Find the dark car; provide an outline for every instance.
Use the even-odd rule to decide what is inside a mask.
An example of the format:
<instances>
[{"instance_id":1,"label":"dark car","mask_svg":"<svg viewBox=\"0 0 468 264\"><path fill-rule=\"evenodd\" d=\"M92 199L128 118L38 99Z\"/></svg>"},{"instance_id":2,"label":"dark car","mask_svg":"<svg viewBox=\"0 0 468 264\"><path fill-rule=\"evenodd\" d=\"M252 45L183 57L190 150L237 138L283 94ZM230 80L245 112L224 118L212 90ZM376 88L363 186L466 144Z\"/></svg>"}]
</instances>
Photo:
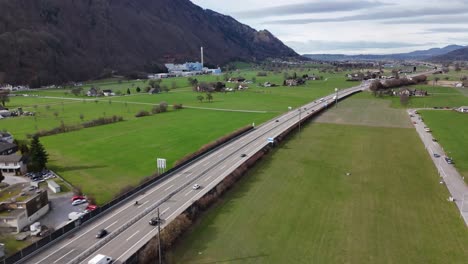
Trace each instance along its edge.
<instances>
[{"instance_id":1,"label":"dark car","mask_svg":"<svg viewBox=\"0 0 468 264\"><path fill-rule=\"evenodd\" d=\"M433 142L437 142L437 139L433 138L432 139Z\"/></svg>"},{"instance_id":2,"label":"dark car","mask_svg":"<svg viewBox=\"0 0 468 264\"><path fill-rule=\"evenodd\" d=\"M277 122L279 122L279 120L274 121Z\"/></svg>"},{"instance_id":3,"label":"dark car","mask_svg":"<svg viewBox=\"0 0 468 264\"><path fill-rule=\"evenodd\" d=\"M102 229L96 234L96 238L101 238L107 235L108 234L107 230L103 229Z\"/></svg>"},{"instance_id":4,"label":"dark car","mask_svg":"<svg viewBox=\"0 0 468 264\"><path fill-rule=\"evenodd\" d=\"M150 219L149 224L153 226L157 225L160 220L158 217L154 217Z\"/></svg>"},{"instance_id":5,"label":"dark car","mask_svg":"<svg viewBox=\"0 0 468 264\"><path fill-rule=\"evenodd\" d=\"M240 157L244 157L248 156L244 153L240 155L242 156Z\"/></svg>"},{"instance_id":6,"label":"dark car","mask_svg":"<svg viewBox=\"0 0 468 264\"><path fill-rule=\"evenodd\" d=\"M432 155L436 158L439 158L441 156L439 154L435 153Z\"/></svg>"},{"instance_id":7,"label":"dark car","mask_svg":"<svg viewBox=\"0 0 468 264\"><path fill-rule=\"evenodd\" d=\"M451 158L447 157L445 157L445 161L449 164L454 164L453 160Z\"/></svg>"}]
</instances>

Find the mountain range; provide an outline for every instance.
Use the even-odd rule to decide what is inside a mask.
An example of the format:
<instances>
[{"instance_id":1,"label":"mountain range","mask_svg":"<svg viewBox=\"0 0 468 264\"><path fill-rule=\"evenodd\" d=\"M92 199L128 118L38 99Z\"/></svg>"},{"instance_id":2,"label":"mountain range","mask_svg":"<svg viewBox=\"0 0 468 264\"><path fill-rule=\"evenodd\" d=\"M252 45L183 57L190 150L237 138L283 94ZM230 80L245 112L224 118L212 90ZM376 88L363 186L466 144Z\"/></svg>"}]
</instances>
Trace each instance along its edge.
<instances>
[{"instance_id":1,"label":"mountain range","mask_svg":"<svg viewBox=\"0 0 468 264\"><path fill-rule=\"evenodd\" d=\"M420 50L407 53L388 54L380 55L373 55L371 54L367 55L363 54L359 55L330 54L308 54L302 55L315 60L328 61L335 61L358 60L426 60L436 56L440 56L466 47L458 45L450 45L442 48L433 48L426 50Z\"/></svg>"},{"instance_id":2,"label":"mountain range","mask_svg":"<svg viewBox=\"0 0 468 264\"><path fill-rule=\"evenodd\" d=\"M464 47L464 48L459 49L449 52L445 54L433 57L429 60L436 62L444 62L463 61L468 61L468 47Z\"/></svg>"},{"instance_id":3,"label":"mountain range","mask_svg":"<svg viewBox=\"0 0 468 264\"><path fill-rule=\"evenodd\" d=\"M200 61L200 47L203 46L205 51L205 61L212 65L218 65L234 60L254 61L272 57L300 57L297 53L285 45L267 30L258 31L231 18L213 11L200 8L188 0L0 0L0 83L29 84L35 87L45 84L84 80L102 77L114 72L125 73L136 71L149 72L157 72L163 70L163 63L172 62Z\"/></svg>"}]
</instances>

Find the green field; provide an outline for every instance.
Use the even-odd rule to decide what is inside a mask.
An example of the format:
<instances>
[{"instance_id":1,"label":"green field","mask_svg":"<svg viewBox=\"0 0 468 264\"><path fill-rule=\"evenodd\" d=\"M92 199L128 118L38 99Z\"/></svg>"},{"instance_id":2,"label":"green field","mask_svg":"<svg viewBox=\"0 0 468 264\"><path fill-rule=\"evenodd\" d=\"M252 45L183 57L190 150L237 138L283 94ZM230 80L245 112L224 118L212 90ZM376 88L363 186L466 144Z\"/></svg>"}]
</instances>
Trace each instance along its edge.
<instances>
[{"instance_id":1,"label":"green field","mask_svg":"<svg viewBox=\"0 0 468 264\"><path fill-rule=\"evenodd\" d=\"M403 106L400 101L400 96L393 96L375 97L386 101L387 100L391 100L391 106L395 108L421 108L444 107L457 107L465 105L468 105L468 97L461 93L458 89L449 87L444 87L428 85L418 85L407 87L410 89L422 89L428 91L429 96L423 97L410 97L410 100L407 106ZM368 98L372 97L375 98L371 93L366 93L360 96L364 98Z\"/></svg>"},{"instance_id":2,"label":"green field","mask_svg":"<svg viewBox=\"0 0 468 264\"><path fill-rule=\"evenodd\" d=\"M18 139L25 139L26 135L60 126L62 122L66 125L73 125L101 117L115 115L124 117L124 122L40 138L50 155L49 166L73 185L81 186L85 193L94 195L99 203L105 203L125 185L135 185L143 178L155 172L155 158L167 158L169 167L176 160L205 144L238 128L253 123L259 124L287 110L289 106L296 107L333 92L335 88L346 88L357 84L345 81L344 74L320 74L316 71L298 72L298 76L305 73L325 76L323 81L308 81L306 85L298 87L275 87L267 88L259 87L257 83L269 82L282 84L284 74L270 72L264 77L256 77L257 71L240 71L231 74L232 77L241 76L248 79L256 78L256 84L250 84L249 90L226 93L213 93L214 102L199 102L196 98L199 94L192 91L186 78L178 78L164 79L162 84L171 87L174 81L177 87L166 93L152 95L134 92L138 86L142 89L148 85L145 81L137 80L129 81L105 80L83 85L85 92L93 85L103 89L111 89L125 93L128 87L132 91L131 95L93 98L71 95L69 89L54 89L23 91L17 93L29 95L12 97L6 106L12 109L19 107L36 113L35 117L10 118L3 120L0 129L9 131ZM135 114L141 110L151 111L152 106L163 101L173 104L181 103L187 108L143 118L135 118ZM200 81L211 81L222 80L224 76L195 76ZM231 82L227 86L235 86Z\"/></svg>"},{"instance_id":3,"label":"green field","mask_svg":"<svg viewBox=\"0 0 468 264\"><path fill-rule=\"evenodd\" d=\"M446 201L449 194L445 187L438 183L438 174L414 129L314 123L302 130L300 137L295 136L264 159L229 192L217 206L205 214L195 226L168 255L170 263L466 263L468 256L468 231L455 205ZM359 115L360 108L351 102L355 115ZM368 123L375 117L371 116L363 123ZM325 118L332 120L334 116Z\"/></svg>"},{"instance_id":4,"label":"green field","mask_svg":"<svg viewBox=\"0 0 468 264\"><path fill-rule=\"evenodd\" d=\"M460 113L453 111L420 111L426 125L431 128L433 136L438 139L439 143L441 144L448 155L454 158L456 168L465 178L465 182L468 182L468 114Z\"/></svg>"}]
</instances>

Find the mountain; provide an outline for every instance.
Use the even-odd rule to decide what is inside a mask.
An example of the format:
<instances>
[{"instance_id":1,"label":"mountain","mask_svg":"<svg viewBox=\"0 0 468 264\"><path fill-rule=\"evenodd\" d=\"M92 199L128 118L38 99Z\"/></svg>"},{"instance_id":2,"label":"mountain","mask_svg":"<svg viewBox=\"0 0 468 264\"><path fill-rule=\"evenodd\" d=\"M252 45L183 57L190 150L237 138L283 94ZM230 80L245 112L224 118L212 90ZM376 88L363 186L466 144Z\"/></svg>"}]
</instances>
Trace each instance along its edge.
<instances>
[{"instance_id":1,"label":"mountain","mask_svg":"<svg viewBox=\"0 0 468 264\"><path fill-rule=\"evenodd\" d=\"M420 50L407 53L388 54L382 55L371 55L373 54L365 55L364 54L358 55L330 54L308 54L302 55L315 60L330 61L360 60L424 60L429 58L447 53L464 47L465 46L454 45L450 45L443 48L433 48L426 50Z\"/></svg>"},{"instance_id":2,"label":"mountain","mask_svg":"<svg viewBox=\"0 0 468 264\"><path fill-rule=\"evenodd\" d=\"M169 61L178 62L199 60L200 45L205 49L205 61L211 64L221 64L234 60L254 61L272 57L295 57L300 56L266 30L257 31L227 16L198 7L188 0L0 0L0 83L28 83L34 86L73 80L85 80L102 76L114 71L122 73L134 71L154 72L162 70L162 64Z\"/></svg>"},{"instance_id":3,"label":"mountain","mask_svg":"<svg viewBox=\"0 0 468 264\"><path fill-rule=\"evenodd\" d=\"M445 54L433 57L429 60L438 62L457 61L468 61L468 47L463 48L459 49L458 49Z\"/></svg>"}]
</instances>

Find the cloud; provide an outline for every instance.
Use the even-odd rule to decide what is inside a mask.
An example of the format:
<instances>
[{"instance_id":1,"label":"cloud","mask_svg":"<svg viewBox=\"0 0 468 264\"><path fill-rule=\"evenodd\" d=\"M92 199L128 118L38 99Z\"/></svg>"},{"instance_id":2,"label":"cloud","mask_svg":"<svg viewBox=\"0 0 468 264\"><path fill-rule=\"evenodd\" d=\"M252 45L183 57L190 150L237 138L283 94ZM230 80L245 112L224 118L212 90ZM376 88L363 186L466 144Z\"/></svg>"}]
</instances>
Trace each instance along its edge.
<instances>
[{"instance_id":1,"label":"cloud","mask_svg":"<svg viewBox=\"0 0 468 264\"><path fill-rule=\"evenodd\" d=\"M387 24L401 24L413 21L418 21L420 16L423 19L431 20L431 19L435 20L437 16L446 15L451 15L449 17L451 21L455 21L455 20L453 15L468 14L468 5L463 6L437 7L431 7L416 9L408 9L396 8L389 10L349 16L326 18L321 18L317 19L313 18L300 19L278 20L267 21L263 24L307 24L312 23L335 22L360 21L361 20L392 20L390 21L386 21ZM466 23L468 17L464 16L463 23ZM434 16L434 18L424 18L428 16Z\"/></svg>"},{"instance_id":2,"label":"cloud","mask_svg":"<svg viewBox=\"0 0 468 264\"><path fill-rule=\"evenodd\" d=\"M290 41L284 42L289 46L299 53L305 53L317 51L357 51L361 51L373 49L380 49L378 50L405 48L418 47L434 45L434 43L419 43L397 42L384 42L362 41L336 42L338 41L326 41L318 40L320 41L311 40L306 42Z\"/></svg>"},{"instance_id":3,"label":"cloud","mask_svg":"<svg viewBox=\"0 0 468 264\"><path fill-rule=\"evenodd\" d=\"M389 4L376 1L364 1L335 1L303 3L284 5L246 11L241 11L233 13L235 16L241 18L257 18L273 16L282 16L304 14L325 13L347 11L352 11L388 5L391 5Z\"/></svg>"},{"instance_id":4,"label":"cloud","mask_svg":"<svg viewBox=\"0 0 468 264\"><path fill-rule=\"evenodd\" d=\"M425 17L409 18L382 22L385 24L468 24L468 16L466 15L443 15L441 16L429 16Z\"/></svg>"},{"instance_id":5,"label":"cloud","mask_svg":"<svg viewBox=\"0 0 468 264\"><path fill-rule=\"evenodd\" d=\"M422 33L428 34L437 33L468 33L468 28L431 28L426 30Z\"/></svg>"}]
</instances>

